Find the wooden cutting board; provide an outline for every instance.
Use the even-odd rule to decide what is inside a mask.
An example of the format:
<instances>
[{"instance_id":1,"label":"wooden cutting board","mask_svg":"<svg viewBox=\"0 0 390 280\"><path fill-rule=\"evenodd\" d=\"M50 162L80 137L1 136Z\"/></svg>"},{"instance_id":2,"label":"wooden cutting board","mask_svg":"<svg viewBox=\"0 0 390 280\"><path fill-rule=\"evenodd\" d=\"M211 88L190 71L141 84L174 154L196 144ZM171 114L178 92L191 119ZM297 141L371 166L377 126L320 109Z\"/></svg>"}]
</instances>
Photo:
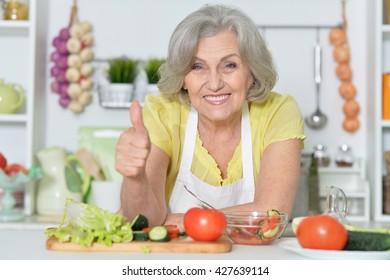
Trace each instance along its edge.
<instances>
[{"instance_id":1,"label":"wooden cutting board","mask_svg":"<svg viewBox=\"0 0 390 280\"><path fill-rule=\"evenodd\" d=\"M48 250L61 251L84 252L143 252L148 251L152 253L226 253L232 251L232 244L230 240L223 237L216 241L212 242L207 242L195 241L188 237L186 238L180 238L172 240L168 242L137 241L125 243L115 243L111 246L102 245L102 244L95 243L90 247L86 247L73 243L68 242L62 243L55 238L49 238L46 242L46 247Z\"/></svg>"}]
</instances>

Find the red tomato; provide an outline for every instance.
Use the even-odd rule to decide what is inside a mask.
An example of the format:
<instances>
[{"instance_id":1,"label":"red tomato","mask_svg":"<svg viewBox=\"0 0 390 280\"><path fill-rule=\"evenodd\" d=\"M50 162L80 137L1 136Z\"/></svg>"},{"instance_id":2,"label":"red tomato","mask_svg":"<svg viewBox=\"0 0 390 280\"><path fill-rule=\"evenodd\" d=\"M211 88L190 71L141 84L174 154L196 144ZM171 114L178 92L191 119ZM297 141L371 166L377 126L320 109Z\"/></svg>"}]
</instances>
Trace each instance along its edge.
<instances>
[{"instance_id":1,"label":"red tomato","mask_svg":"<svg viewBox=\"0 0 390 280\"><path fill-rule=\"evenodd\" d=\"M23 172L24 174L28 175L28 171L24 166L17 164L9 164L4 168L4 172L9 176L12 176L19 172Z\"/></svg>"},{"instance_id":2,"label":"red tomato","mask_svg":"<svg viewBox=\"0 0 390 280\"><path fill-rule=\"evenodd\" d=\"M225 231L227 224L226 218L224 214L220 211L213 209L191 208L185 213L183 222L186 233L193 239L199 241L214 241L221 237Z\"/></svg>"},{"instance_id":3,"label":"red tomato","mask_svg":"<svg viewBox=\"0 0 390 280\"><path fill-rule=\"evenodd\" d=\"M348 234L344 226L340 223L334 218L330 216L326 215L316 215L307 217L300 222L297 229L297 238L300 244L304 248L314 249L331 250L342 250L345 246L348 238Z\"/></svg>"},{"instance_id":4,"label":"red tomato","mask_svg":"<svg viewBox=\"0 0 390 280\"><path fill-rule=\"evenodd\" d=\"M5 168L7 164L7 160L3 154L1 152L0 154L0 169L4 169Z\"/></svg>"}]
</instances>

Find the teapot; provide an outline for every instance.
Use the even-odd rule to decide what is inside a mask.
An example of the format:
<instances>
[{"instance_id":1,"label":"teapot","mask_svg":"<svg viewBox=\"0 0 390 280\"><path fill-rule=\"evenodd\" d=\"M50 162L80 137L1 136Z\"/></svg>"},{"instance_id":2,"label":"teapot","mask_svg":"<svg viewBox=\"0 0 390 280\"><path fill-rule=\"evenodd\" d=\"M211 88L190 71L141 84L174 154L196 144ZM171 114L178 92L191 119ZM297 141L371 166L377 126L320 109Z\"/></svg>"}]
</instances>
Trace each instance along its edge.
<instances>
[{"instance_id":1,"label":"teapot","mask_svg":"<svg viewBox=\"0 0 390 280\"><path fill-rule=\"evenodd\" d=\"M11 114L16 113L16 112L22 105L25 99L25 95L23 89L20 84L4 84L2 79L1 81L0 79L0 114Z\"/></svg>"}]
</instances>

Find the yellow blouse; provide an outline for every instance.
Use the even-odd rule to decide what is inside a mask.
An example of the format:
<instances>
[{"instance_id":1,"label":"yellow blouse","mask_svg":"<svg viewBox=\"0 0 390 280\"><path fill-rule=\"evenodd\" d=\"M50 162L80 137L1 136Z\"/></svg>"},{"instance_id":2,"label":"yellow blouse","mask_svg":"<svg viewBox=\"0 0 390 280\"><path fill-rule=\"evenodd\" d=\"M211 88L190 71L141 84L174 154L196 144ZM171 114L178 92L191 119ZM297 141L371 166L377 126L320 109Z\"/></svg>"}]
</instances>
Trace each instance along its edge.
<instances>
[{"instance_id":1,"label":"yellow blouse","mask_svg":"<svg viewBox=\"0 0 390 280\"><path fill-rule=\"evenodd\" d=\"M296 138L305 139L303 117L294 99L288 95L282 95L272 92L264 103L254 102L250 102L249 107L251 124L253 160L254 176L256 182L258 176L262 154L267 146L272 143L278 141ZM153 95L151 94L146 97L143 112L143 116L145 125L148 129L151 141L155 145L167 153L170 159L166 184L166 201L168 202L174 186L179 169L181 159L189 107L180 103L178 99L172 101L161 95ZM211 157L203 146L198 134L195 145L195 153L191 167L191 171L201 180L215 186L222 186L230 184L242 178L242 164L241 157L242 153L241 144L237 147L227 169L227 178L223 179L220 171L215 160Z\"/></svg>"}]
</instances>

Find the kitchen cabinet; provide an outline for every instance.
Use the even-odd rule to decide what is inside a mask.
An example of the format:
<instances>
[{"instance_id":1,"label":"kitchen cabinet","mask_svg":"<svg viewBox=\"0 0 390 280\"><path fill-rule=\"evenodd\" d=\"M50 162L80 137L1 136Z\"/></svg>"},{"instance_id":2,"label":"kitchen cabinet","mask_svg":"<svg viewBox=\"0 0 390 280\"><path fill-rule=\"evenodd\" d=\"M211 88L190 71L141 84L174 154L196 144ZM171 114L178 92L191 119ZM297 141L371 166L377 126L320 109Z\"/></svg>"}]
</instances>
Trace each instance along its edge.
<instances>
[{"instance_id":1,"label":"kitchen cabinet","mask_svg":"<svg viewBox=\"0 0 390 280\"><path fill-rule=\"evenodd\" d=\"M34 151L38 148L41 132L42 117L41 112L44 110L37 110L36 105L40 100L39 95L43 97L44 89L43 91L44 76L38 76L45 73L43 64L37 65L37 62L44 50L44 49L37 50L36 46L37 30L37 0L30 0L25 2L28 6L29 11L28 20L6 20L0 19L0 77L6 84L20 84L24 91L25 97L25 101L21 108L14 114L0 114L0 150L6 157L9 163L20 163L28 168L34 163ZM24 197L25 210L26 214L32 214L33 209L33 200L29 192L31 187L30 185L26 190Z\"/></svg>"},{"instance_id":2,"label":"kitchen cabinet","mask_svg":"<svg viewBox=\"0 0 390 280\"><path fill-rule=\"evenodd\" d=\"M374 208L373 209L374 219L377 221L390 221L390 213L385 213L384 208L384 199L385 194L383 186L383 176L386 175L386 164L384 156L384 152L390 150L390 120L383 120L382 113L382 107L383 103L382 96L382 77L383 73L390 72L390 27L389 20L386 15L390 13L385 11L390 9L390 1L384 0L377 0L375 10L375 24L374 28L375 32L375 58L374 63L375 79L374 83L375 95L375 100L373 114L374 118L373 122L374 132L374 141L372 144L372 152L374 158L372 167L373 181L373 191L374 196L373 201ZM386 8L386 2L388 3Z\"/></svg>"}]
</instances>

